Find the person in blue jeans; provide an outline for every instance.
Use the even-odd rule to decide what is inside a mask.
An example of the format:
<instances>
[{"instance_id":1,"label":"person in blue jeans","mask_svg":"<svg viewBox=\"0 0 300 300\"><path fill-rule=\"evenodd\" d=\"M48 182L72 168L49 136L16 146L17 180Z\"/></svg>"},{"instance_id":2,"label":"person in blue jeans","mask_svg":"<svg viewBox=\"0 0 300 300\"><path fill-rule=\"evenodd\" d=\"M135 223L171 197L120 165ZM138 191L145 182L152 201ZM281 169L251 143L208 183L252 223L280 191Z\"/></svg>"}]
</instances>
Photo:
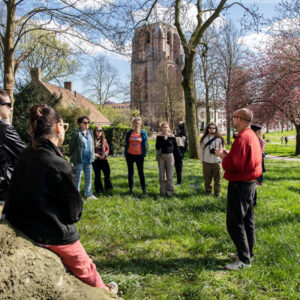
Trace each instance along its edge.
<instances>
[{"instance_id":1,"label":"person in blue jeans","mask_svg":"<svg viewBox=\"0 0 300 300\"><path fill-rule=\"evenodd\" d=\"M84 115L78 118L77 121L79 128L73 132L69 145L70 155L70 161L74 164L75 172L75 180L78 191L80 191L80 186L82 171L84 172L85 181L84 192L84 197L91 199L97 199L92 192L92 163L95 157L94 154L94 144L93 135L89 128L90 121L88 116Z\"/></svg>"},{"instance_id":2,"label":"person in blue jeans","mask_svg":"<svg viewBox=\"0 0 300 300\"><path fill-rule=\"evenodd\" d=\"M144 162L144 157L146 156L147 146L147 135L146 131L142 130L141 127L142 119L139 117L135 117L132 121L133 130L128 131L126 135L126 144L124 153L126 160L128 168L128 179L130 194L133 194L134 169L134 163L136 163L138 171L140 182L141 187L143 192L142 196L146 195L146 186L144 172L143 168Z\"/></svg>"}]
</instances>

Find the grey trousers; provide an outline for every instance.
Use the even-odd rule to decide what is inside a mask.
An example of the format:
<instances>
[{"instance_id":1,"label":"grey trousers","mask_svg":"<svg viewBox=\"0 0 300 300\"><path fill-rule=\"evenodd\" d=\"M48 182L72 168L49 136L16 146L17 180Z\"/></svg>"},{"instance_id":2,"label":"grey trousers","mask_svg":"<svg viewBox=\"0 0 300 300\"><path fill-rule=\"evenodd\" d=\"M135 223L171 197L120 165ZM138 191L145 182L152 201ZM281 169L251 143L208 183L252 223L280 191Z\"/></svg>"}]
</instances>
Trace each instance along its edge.
<instances>
[{"instance_id":1,"label":"grey trousers","mask_svg":"<svg viewBox=\"0 0 300 300\"><path fill-rule=\"evenodd\" d=\"M162 154L158 155L157 160L158 160L159 172L160 192L161 195L165 195L169 197L173 195L174 191L173 174L174 158L173 153L168 153L170 154Z\"/></svg>"}]
</instances>

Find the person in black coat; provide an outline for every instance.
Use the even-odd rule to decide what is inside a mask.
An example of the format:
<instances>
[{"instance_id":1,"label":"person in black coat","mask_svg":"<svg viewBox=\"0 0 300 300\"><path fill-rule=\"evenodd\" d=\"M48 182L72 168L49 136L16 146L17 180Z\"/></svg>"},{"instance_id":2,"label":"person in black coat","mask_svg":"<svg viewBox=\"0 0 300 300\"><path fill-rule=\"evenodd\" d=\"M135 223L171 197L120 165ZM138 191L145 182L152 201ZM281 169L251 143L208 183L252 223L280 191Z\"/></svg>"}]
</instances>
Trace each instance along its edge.
<instances>
[{"instance_id":1,"label":"person in black coat","mask_svg":"<svg viewBox=\"0 0 300 300\"><path fill-rule=\"evenodd\" d=\"M0 204L4 204L7 198L8 194L8 189L13 171L17 160L20 154L24 149L25 147L20 137L14 127L10 123L10 115L12 111L12 104L7 91L0 89Z\"/></svg>"},{"instance_id":2,"label":"person in black coat","mask_svg":"<svg viewBox=\"0 0 300 300\"><path fill-rule=\"evenodd\" d=\"M188 144L186 135L185 124L181 121L178 126L176 131L177 131L175 136L177 145L177 151L174 155L175 161L175 168L177 176L177 185L180 185L182 182L183 158L184 160L185 153L187 150L187 146Z\"/></svg>"},{"instance_id":3,"label":"person in black coat","mask_svg":"<svg viewBox=\"0 0 300 300\"><path fill-rule=\"evenodd\" d=\"M82 214L83 202L76 187L74 173L71 165L63 156L58 147L62 145L68 124L63 122L61 115L54 109L46 105L36 105L30 108L30 120L29 131L33 145L22 152L11 181L9 200L5 203L6 218L14 227L28 236L39 245L47 248L59 255L65 265L73 274L84 282L92 286L108 289L104 284L93 263L79 241L79 234L74 224L80 220Z\"/></svg>"}]
</instances>

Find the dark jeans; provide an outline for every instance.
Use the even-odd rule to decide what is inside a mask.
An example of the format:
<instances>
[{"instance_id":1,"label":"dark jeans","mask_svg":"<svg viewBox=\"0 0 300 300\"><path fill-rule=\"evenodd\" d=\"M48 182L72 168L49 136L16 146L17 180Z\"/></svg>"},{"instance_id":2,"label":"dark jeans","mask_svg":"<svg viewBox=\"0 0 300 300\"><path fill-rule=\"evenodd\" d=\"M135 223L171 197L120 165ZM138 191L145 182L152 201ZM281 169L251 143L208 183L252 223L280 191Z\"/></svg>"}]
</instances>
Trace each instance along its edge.
<instances>
[{"instance_id":1,"label":"dark jeans","mask_svg":"<svg viewBox=\"0 0 300 300\"><path fill-rule=\"evenodd\" d=\"M227 230L237 249L238 255L240 260L245 263L250 263L250 259L253 255L253 249L255 241L255 225L254 216L253 201L255 192L256 182L229 182L228 186L227 205Z\"/></svg>"},{"instance_id":2,"label":"dark jeans","mask_svg":"<svg viewBox=\"0 0 300 300\"><path fill-rule=\"evenodd\" d=\"M134 176L134 162L135 162L137 167L140 181L140 184L143 191L144 192L146 191L146 187L145 180L144 171L143 169L144 159L143 155L132 155L128 153L126 155L126 160L128 168L128 179L129 187L131 191L133 190Z\"/></svg>"},{"instance_id":3,"label":"dark jeans","mask_svg":"<svg viewBox=\"0 0 300 300\"><path fill-rule=\"evenodd\" d=\"M177 177L177 184L181 184L182 182L182 178L183 162L183 158L177 157L175 157L175 166Z\"/></svg>"},{"instance_id":4,"label":"dark jeans","mask_svg":"<svg viewBox=\"0 0 300 300\"><path fill-rule=\"evenodd\" d=\"M109 164L107 160L96 159L92 164L95 176L94 179L95 192L98 193L102 191L103 191L103 187L101 179L101 171L103 172L104 176L104 184L105 190L109 190L113 188L112 187L110 176L110 168Z\"/></svg>"}]
</instances>

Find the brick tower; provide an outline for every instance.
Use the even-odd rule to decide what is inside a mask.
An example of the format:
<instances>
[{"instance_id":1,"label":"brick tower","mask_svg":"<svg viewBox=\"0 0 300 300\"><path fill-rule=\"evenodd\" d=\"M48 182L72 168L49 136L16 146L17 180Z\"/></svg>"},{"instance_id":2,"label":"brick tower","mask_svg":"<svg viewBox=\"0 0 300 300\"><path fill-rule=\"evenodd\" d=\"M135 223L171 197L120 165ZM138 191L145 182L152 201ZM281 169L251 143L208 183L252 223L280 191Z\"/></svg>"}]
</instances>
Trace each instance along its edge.
<instances>
[{"instance_id":1,"label":"brick tower","mask_svg":"<svg viewBox=\"0 0 300 300\"><path fill-rule=\"evenodd\" d=\"M131 107L139 110L143 119L144 124L156 129L161 121L168 120L171 127L184 120L184 97L183 90L181 85L182 77L181 71L183 67L183 52L179 36L175 27L158 22L150 25L145 25L136 29L132 44L131 79L130 93L131 97Z\"/></svg>"}]
</instances>

